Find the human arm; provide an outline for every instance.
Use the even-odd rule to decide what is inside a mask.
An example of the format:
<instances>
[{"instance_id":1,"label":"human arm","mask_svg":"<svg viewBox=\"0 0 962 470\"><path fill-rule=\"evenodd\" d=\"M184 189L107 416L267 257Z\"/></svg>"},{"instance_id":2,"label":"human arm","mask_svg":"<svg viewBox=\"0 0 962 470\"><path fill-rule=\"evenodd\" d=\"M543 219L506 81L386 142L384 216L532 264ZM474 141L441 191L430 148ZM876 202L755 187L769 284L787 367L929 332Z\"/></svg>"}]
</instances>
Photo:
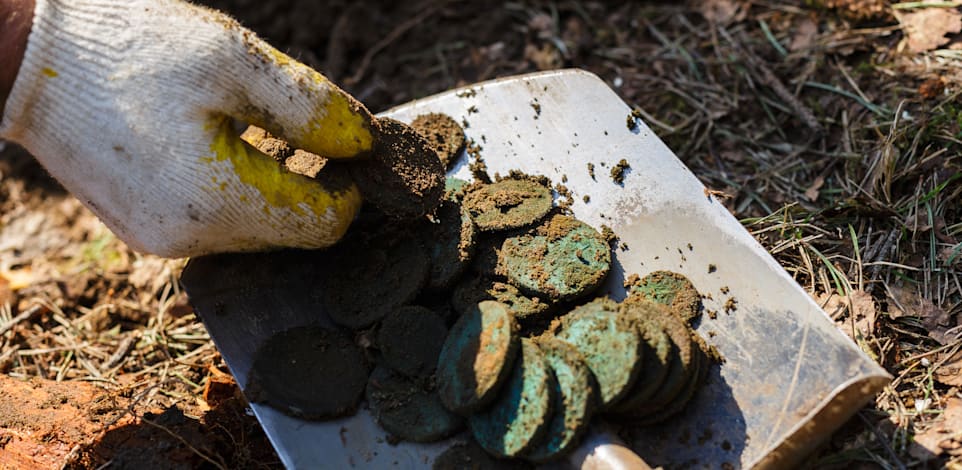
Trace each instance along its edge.
<instances>
[{"instance_id":1,"label":"human arm","mask_svg":"<svg viewBox=\"0 0 962 470\"><path fill-rule=\"evenodd\" d=\"M331 158L352 158L370 152L374 138L369 111L320 74L278 51L223 14L176 0L36 0L33 27L0 122L0 137L22 144L68 189L134 249L170 257L285 247L317 248L330 245L343 235L361 204L361 195L352 183L328 186L289 171L239 139L234 120L257 125L301 148Z\"/></svg>"}]
</instances>

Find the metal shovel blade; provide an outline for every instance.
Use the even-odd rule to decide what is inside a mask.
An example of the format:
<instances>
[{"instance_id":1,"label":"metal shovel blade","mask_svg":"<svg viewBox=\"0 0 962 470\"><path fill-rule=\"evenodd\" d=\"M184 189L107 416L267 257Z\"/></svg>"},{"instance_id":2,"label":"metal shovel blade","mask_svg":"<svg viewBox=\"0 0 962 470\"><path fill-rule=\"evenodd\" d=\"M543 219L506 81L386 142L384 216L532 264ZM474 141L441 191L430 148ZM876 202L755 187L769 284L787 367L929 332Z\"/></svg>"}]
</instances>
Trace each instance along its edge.
<instances>
[{"instance_id":1,"label":"metal shovel blade","mask_svg":"<svg viewBox=\"0 0 962 470\"><path fill-rule=\"evenodd\" d=\"M710 197L703 186L645 124L627 125L630 108L596 76L582 71L568 70L514 77L483 83L405 104L382 114L408 123L422 113L441 112L465 123L467 135L482 147L481 154L491 174L514 170L545 175L572 191L574 215L595 227L610 226L625 245L613 251L613 268L604 290L616 300L624 297L623 279L634 273L642 275L655 270L672 270L686 275L704 296L704 310L717 312L714 319L704 315L696 330L724 356L724 363L712 366L707 382L682 414L659 426L619 428L629 447L653 466L692 467L776 468L797 460L847 419L890 380L890 376L837 330L829 318L721 204ZM256 347L273 334L295 326L326 321L314 293L316 275L324 269L309 253L285 251L265 254L221 255L192 259L181 278L192 302L238 382L245 385ZM393 445L363 406L353 417L324 422L301 421L259 404L251 405L287 468L427 467L450 443ZM575 454L575 465L584 465L584 456L603 454L604 437L588 439ZM620 184L608 172L623 158L631 165ZM451 174L471 180L465 155Z\"/></svg>"}]
</instances>

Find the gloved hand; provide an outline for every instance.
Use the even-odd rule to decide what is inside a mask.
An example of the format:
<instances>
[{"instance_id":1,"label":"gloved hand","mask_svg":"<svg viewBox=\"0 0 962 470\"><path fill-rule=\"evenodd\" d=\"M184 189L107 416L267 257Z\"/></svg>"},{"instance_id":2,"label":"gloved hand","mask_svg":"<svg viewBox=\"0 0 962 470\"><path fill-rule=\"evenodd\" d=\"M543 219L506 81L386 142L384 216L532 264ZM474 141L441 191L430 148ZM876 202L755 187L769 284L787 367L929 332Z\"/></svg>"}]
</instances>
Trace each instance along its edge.
<instances>
[{"instance_id":1,"label":"gloved hand","mask_svg":"<svg viewBox=\"0 0 962 470\"><path fill-rule=\"evenodd\" d=\"M261 127L301 148L331 158L349 158L370 152L374 140L369 112L319 73L281 53L225 15L177 0L37 0L27 50L0 121L0 137L19 143L39 159L49 172L105 222L118 236L136 250L172 257L283 246L310 248L329 246L342 236L361 205L361 196L354 184L328 189L304 176L293 174L239 139L230 117Z\"/></svg>"}]
</instances>

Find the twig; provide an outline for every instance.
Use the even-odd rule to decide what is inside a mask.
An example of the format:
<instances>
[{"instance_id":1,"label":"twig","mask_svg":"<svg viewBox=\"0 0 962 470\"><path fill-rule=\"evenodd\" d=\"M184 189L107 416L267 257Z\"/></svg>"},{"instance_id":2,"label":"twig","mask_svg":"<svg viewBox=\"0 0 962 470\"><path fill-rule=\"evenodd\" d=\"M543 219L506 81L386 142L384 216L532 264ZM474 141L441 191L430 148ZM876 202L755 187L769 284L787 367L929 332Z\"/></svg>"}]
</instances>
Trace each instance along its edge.
<instances>
[{"instance_id":1,"label":"twig","mask_svg":"<svg viewBox=\"0 0 962 470\"><path fill-rule=\"evenodd\" d=\"M371 47L364 55L355 73L344 81L346 85L354 85L360 82L373 59L380 51L398 39L407 32L435 13L448 2L439 2L426 8L413 17L399 24L383 38Z\"/></svg>"},{"instance_id":2,"label":"twig","mask_svg":"<svg viewBox=\"0 0 962 470\"><path fill-rule=\"evenodd\" d=\"M895 451L891 447L887 441L885 436L877 429L877 427L864 416L863 412L861 411L857 413L859 417L865 425L876 437L877 439L882 445L888 455L896 465L896 468L900 470L906 470L906 466L899 458Z\"/></svg>"},{"instance_id":3,"label":"twig","mask_svg":"<svg viewBox=\"0 0 962 470\"><path fill-rule=\"evenodd\" d=\"M38 304L31 307L19 314L8 322L2 326L0 326L0 335L5 334L21 322L28 320L41 310L43 306Z\"/></svg>"},{"instance_id":4,"label":"twig","mask_svg":"<svg viewBox=\"0 0 962 470\"><path fill-rule=\"evenodd\" d=\"M813 112L796 97L791 93L766 64L751 51L744 47L729 34L725 28L717 27L720 33L746 60L747 64L758 72L761 83L767 86L780 98L785 101L806 126L819 135L825 131Z\"/></svg>"}]
</instances>

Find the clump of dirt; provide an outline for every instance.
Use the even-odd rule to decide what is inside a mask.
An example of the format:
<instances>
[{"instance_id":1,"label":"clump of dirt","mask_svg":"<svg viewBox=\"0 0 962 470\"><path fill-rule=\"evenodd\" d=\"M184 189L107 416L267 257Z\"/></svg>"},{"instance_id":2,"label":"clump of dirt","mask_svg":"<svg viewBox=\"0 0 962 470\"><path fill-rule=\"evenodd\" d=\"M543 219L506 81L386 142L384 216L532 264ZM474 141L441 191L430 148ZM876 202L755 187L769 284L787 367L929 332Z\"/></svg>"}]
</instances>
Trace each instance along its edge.
<instances>
[{"instance_id":1,"label":"clump of dirt","mask_svg":"<svg viewBox=\"0 0 962 470\"><path fill-rule=\"evenodd\" d=\"M367 362L361 350L348 335L338 331L314 326L292 328L275 334L257 349L245 393L253 402L265 402L290 415L307 419L321 419L341 416L353 413L364 391L368 376Z\"/></svg>"},{"instance_id":2,"label":"clump of dirt","mask_svg":"<svg viewBox=\"0 0 962 470\"><path fill-rule=\"evenodd\" d=\"M631 168L629 164L626 159L621 159L618 163L611 168L610 174L612 181L618 184L623 184L624 182L626 171Z\"/></svg>"},{"instance_id":3,"label":"clump of dirt","mask_svg":"<svg viewBox=\"0 0 962 470\"><path fill-rule=\"evenodd\" d=\"M400 219L415 219L431 212L439 205L444 192L444 166L428 142L409 126L393 119L381 118L374 121L375 141L372 157L349 162L349 171L365 198L387 214Z\"/></svg>"},{"instance_id":4,"label":"clump of dirt","mask_svg":"<svg viewBox=\"0 0 962 470\"><path fill-rule=\"evenodd\" d=\"M455 120L446 114L438 113L429 113L416 117L411 123L411 127L424 137L437 154L446 169L450 166L464 148L466 141L463 128Z\"/></svg>"}]
</instances>

